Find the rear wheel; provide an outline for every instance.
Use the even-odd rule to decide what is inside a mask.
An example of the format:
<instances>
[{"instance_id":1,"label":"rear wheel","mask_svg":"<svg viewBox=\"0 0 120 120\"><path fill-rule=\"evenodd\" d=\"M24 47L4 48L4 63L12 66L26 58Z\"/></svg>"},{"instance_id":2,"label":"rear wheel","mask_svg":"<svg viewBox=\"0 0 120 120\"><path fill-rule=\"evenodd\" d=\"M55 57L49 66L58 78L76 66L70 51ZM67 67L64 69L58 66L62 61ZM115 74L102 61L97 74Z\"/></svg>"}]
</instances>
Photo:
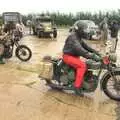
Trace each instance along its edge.
<instances>
[{"instance_id":1,"label":"rear wheel","mask_svg":"<svg viewBox=\"0 0 120 120\"><path fill-rule=\"evenodd\" d=\"M25 45L21 45L18 47L17 48L15 53L18 58L23 61L27 61L32 57L32 53L30 49L26 46Z\"/></svg>"},{"instance_id":2,"label":"rear wheel","mask_svg":"<svg viewBox=\"0 0 120 120\"><path fill-rule=\"evenodd\" d=\"M44 37L44 33L45 32L41 31L39 33L39 38Z\"/></svg>"},{"instance_id":3,"label":"rear wheel","mask_svg":"<svg viewBox=\"0 0 120 120\"><path fill-rule=\"evenodd\" d=\"M103 82L102 83L102 87L105 94L112 99L118 101L120 101L120 71L115 71L114 74L115 79L116 77L116 81L111 75L107 75Z\"/></svg>"},{"instance_id":4,"label":"rear wheel","mask_svg":"<svg viewBox=\"0 0 120 120\"><path fill-rule=\"evenodd\" d=\"M38 32L37 30L37 35L40 39L41 35L39 31Z\"/></svg>"},{"instance_id":5,"label":"rear wheel","mask_svg":"<svg viewBox=\"0 0 120 120\"><path fill-rule=\"evenodd\" d=\"M57 37L57 33L56 29L53 33L53 37L56 38Z\"/></svg>"}]
</instances>

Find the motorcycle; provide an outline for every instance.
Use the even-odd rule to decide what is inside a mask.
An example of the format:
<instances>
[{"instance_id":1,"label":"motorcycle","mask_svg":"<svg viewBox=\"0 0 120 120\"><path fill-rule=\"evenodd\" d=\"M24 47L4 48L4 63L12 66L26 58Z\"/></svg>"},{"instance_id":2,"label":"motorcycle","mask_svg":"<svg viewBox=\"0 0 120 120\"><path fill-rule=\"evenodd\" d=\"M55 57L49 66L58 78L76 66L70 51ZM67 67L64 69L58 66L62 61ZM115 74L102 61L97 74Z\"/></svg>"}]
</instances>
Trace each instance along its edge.
<instances>
[{"instance_id":1,"label":"motorcycle","mask_svg":"<svg viewBox=\"0 0 120 120\"><path fill-rule=\"evenodd\" d=\"M83 83L81 88L79 89L84 93L88 92L86 93L94 92L98 86L99 83L100 85L100 87L103 92L110 98L116 101L120 101L120 82L119 78L120 74L120 68L116 66L115 61L116 63L116 59L117 59L115 54L108 54L103 57L102 58L101 62L97 62L90 60L86 61L87 66L88 70L86 71ZM57 59L55 58L50 57L46 57L49 62L51 62L53 67L53 74L52 79L42 79L45 80L47 85L53 89L56 89L61 91L68 90L72 90L74 93L73 85L75 77L75 69L70 66L65 64L62 58ZM101 74L103 73L103 75ZM102 78L101 76L102 75Z\"/></svg>"},{"instance_id":2,"label":"motorcycle","mask_svg":"<svg viewBox=\"0 0 120 120\"><path fill-rule=\"evenodd\" d=\"M32 58L32 53L30 49L25 45L21 45L19 44L20 38L19 36L15 34L15 32L14 32L10 34L8 34L4 37L2 38L4 39L0 40L0 46L4 46L2 48L4 49L0 51L3 51L3 55L2 53L3 58L9 59L10 58L13 56L13 51L15 46L16 46L15 53L16 57L17 57L22 61L26 61L30 60L31 56Z\"/></svg>"}]
</instances>

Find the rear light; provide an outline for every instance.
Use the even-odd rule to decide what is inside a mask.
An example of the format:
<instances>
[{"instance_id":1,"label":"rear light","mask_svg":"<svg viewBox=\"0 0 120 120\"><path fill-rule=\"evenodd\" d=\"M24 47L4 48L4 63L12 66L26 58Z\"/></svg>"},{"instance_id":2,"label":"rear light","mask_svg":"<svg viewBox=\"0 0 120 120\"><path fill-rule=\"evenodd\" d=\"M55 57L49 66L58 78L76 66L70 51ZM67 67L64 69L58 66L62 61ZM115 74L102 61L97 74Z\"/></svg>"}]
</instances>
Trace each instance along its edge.
<instances>
[{"instance_id":1,"label":"rear light","mask_svg":"<svg viewBox=\"0 0 120 120\"><path fill-rule=\"evenodd\" d=\"M107 57L106 55L103 59L103 63L106 65L108 65L110 62L108 55Z\"/></svg>"}]
</instances>

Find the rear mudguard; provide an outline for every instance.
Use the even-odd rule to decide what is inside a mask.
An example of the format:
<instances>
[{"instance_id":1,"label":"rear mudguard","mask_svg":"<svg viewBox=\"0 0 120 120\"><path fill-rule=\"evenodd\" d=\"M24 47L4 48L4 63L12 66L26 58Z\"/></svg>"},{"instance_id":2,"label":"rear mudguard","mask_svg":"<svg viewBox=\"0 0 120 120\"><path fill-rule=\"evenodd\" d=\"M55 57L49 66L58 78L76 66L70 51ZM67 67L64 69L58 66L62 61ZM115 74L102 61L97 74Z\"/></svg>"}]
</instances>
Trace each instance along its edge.
<instances>
[{"instance_id":1,"label":"rear mudguard","mask_svg":"<svg viewBox=\"0 0 120 120\"><path fill-rule=\"evenodd\" d=\"M107 78L105 77L109 76L109 72L106 72L102 77L100 81L100 87L102 91L102 82ZM120 67L115 67L117 68L113 68L113 71L120 71Z\"/></svg>"}]
</instances>

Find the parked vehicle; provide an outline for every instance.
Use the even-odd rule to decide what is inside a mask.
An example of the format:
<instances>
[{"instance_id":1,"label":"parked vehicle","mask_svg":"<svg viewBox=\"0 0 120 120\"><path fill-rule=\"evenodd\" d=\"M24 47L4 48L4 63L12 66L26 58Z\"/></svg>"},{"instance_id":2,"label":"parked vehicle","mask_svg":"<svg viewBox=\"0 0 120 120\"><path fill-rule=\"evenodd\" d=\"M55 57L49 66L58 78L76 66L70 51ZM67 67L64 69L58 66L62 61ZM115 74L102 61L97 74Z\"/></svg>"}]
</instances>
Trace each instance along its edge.
<instances>
[{"instance_id":1,"label":"parked vehicle","mask_svg":"<svg viewBox=\"0 0 120 120\"><path fill-rule=\"evenodd\" d=\"M54 23L54 19L53 21L49 16L40 16L33 19L33 25L32 26L33 30L33 34L38 36L39 37L43 37L53 35L54 38L58 37L57 36L57 29Z\"/></svg>"},{"instance_id":2,"label":"parked vehicle","mask_svg":"<svg viewBox=\"0 0 120 120\"><path fill-rule=\"evenodd\" d=\"M16 29L18 33L21 38L23 37L23 31L24 33L23 28L24 26L22 22L22 17L20 13L18 12L4 12L2 15L3 22L4 26L4 32L7 32L8 26L12 28L10 29Z\"/></svg>"},{"instance_id":3,"label":"parked vehicle","mask_svg":"<svg viewBox=\"0 0 120 120\"><path fill-rule=\"evenodd\" d=\"M32 53L30 49L31 48L29 48L25 45L20 45L19 42L19 36L15 35L17 34L11 33L13 34L9 34L5 36L1 41L0 39L0 45L4 46L3 49L4 47L3 57L8 59L12 57L13 55L14 48L16 45L15 53L16 57L17 57L22 61L26 61L30 60L31 56L32 58Z\"/></svg>"},{"instance_id":4,"label":"parked vehicle","mask_svg":"<svg viewBox=\"0 0 120 120\"><path fill-rule=\"evenodd\" d=\"M101 88L102 91L110 98L117 101L120 101L120 93L119 95L120 89L120 68L116 66L115 62L116 60L116 58L114 54L111 54L109 55L104 56L101 62L97 62L89 60L87 62L87 67L88 69L85 74L84 81L82 86L83 87L79 89L84 93L88 92L86 93L94 92L99 84L100 84ZM56 89L61 91L68 90L74 91L73 84L74 84L75 72L74 68L73 68L69 66L64 63L62 58L54 59L52 57L46 56L48 57L44 57L44 61L45 59L49 60L50 64L51 62L53 66L53 75L51 79L42 78L45 80L48 86L52 88L52 89ZM103 70L104 70L102 77L100 76Z\"/></svg>"},{"instance_id":5,"label":"parked vehicle","mask_svg":"<svg viewBox=\"0 0 120 120\"><path fill-rule=\"evenodd\" d=\"M18 12L4 12L2 15L3 19L3 23L6 24L11 21L12 21L16 24L17 23L21 23L22 21L22 17L20 13Z\"/></svg>"},{"instance_id":6,"label":"parked vehicle","mask_svg":"<svg viewBox=\"0 0 120 120\"><path fill-rule=\"evenodd\" d=\"M82 22L86 24L87 28L86 29L87 34L86 38L90 40L92 39L92 36L97 34L98 28L98 27L93 21L89 20L78 20L78 21L77 20L71 28L70 26L69 32L72 32L74 30L73 27L76 23L77 25L77 22L82 21Z\"/></svg>"}]
</instances>

